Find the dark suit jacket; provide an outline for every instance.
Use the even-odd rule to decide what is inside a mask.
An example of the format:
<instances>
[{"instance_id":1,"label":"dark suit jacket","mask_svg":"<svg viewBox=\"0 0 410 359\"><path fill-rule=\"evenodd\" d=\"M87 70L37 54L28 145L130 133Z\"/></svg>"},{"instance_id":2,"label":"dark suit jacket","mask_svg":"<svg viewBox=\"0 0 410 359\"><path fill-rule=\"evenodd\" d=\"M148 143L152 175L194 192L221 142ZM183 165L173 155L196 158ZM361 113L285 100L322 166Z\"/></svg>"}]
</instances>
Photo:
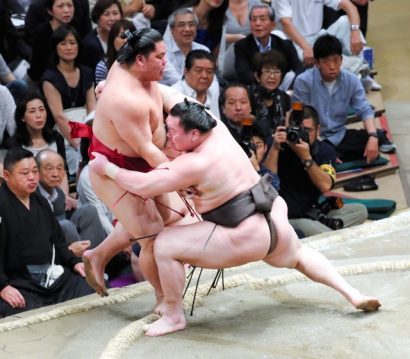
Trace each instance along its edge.
<instances>
[{"instance_id":1,"label":"dark suit jacket","mask_svg":"<svg viewBox=\"0 0 410 359\"><path fill-rule=\"evenodd\" d=\"M234 46L235 58L235 70L239 81L247 85L253 84L255 81L253 74L252 67L253 56L260 51L252 34L247 36L247 37L236 42ZM275 35L271 34L271 49L274 49L284 54L287 62L287 68L286 72L292 70L297 74L298 74L304 71L304 67L299 59L295 48L293 44L290 40L284 40Z\"/></svg>"}]
</instances>

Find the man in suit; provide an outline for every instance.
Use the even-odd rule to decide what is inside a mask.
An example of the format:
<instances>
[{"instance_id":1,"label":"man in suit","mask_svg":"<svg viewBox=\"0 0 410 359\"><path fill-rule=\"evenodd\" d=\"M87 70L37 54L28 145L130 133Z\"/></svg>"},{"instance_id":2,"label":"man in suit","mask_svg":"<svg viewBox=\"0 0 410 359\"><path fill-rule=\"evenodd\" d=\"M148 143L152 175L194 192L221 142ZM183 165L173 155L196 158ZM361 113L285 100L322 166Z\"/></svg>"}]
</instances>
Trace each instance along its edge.
<instances>
[{"instance_id":1,"label":"man in suit","mask_svg":"<svg viewBox=\"0 0 410 359\"><path fill-rule=\"evenodd\" d=\"M296 74L303 72L304 68L298 57L296 50L293 44L290 40L285 40L275 35L271 34L275 27L275 14L273 8L266 4L260 4L252 7L249 14L251 34L235 43L235 69L238 79L244 84L249 85L255 82L253 67L253 58L256 53L261 52L266 52L274 49L284 54L287 64L286 73L292 71Z\"/></svg>"}]
</instances>

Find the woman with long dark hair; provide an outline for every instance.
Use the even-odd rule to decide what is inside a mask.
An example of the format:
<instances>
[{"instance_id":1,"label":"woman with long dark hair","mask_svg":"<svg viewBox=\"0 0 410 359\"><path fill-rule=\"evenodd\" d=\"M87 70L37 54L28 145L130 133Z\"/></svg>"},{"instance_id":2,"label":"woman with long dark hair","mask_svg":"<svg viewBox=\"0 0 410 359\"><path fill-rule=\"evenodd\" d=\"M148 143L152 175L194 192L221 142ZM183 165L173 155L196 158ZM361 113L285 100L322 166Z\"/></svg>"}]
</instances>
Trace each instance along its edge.
<instances>
[{"instance_id":1,"label":"woman with long dark hair","mask_svg":"<svg viewBox=\"0 0 410 359\"><path fill-rule=\"evenodd\" d=\"M66 148L67 156L67 162L69 169L70 175L75 174L78 168L79 154L72 150L79 147L79 141L70 137L69 117L65 111L73 108L84 107L87 114L93 111L96 104L96 100L94 92L93 75L91 69L78 64L79 52L79 39L76 31L72 26L65 25L60 27L53 33L52 40L52 47L53 51L52 58L53 66L48 69L44 74L42 78L42 86L44 94L58 130L59 130L71 146Z\"/></svg>"},{"instance_id":2,"label":"woman with long dark hair","mask_svg":"<svg viewBox=\"0 0 410 359\"><path fill-rule=\"evenodd\" d=\"M125 30L128 30L132 32L136 30L135 25L130 21L126 19L121 19L116 22L112 27L109 34L107 44L107 53L106 57L97 64L95 71L95 84L98 84L100 81L105 80L109 70L116 59L118 54L119 50L126 41L126 38L122 36Z\"/></svg>"},{"instance_id":3,"label":"woman with long dark hair","mask_svg":"<svg viewBox=\"0 0 410 359\"><path fill-rule=\"evenodd\" d=\"M45 100L41 94L35 91L30 91L22 101L17 105L15 112L16 131L14 135L9 138L6 142L6 149L21 147L31 151L35 155L40 151L44 149L51 149L57 152L65 159L65 149L63 137L56 131L46 125L47 119L47 110Z\"/></svg>"}]
</instances>

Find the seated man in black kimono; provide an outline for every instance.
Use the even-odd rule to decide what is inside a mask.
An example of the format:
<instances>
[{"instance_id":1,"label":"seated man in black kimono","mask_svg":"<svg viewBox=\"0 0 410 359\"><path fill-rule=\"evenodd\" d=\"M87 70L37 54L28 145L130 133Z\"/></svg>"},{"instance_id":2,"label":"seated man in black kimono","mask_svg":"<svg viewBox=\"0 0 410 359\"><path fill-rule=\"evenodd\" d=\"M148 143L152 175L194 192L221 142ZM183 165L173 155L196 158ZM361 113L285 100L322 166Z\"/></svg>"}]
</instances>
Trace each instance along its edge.
<instances>
[{"instance_id":1,"label":"seated man in black kimono","mask_svg":"<svg viewBox=\"0 0 410 359\"><path fill-rule=\"evenodd\" d=\"M94 292L86 283L83 263L68 250L60 227L54 216L48 203L42 196L36 193L39 177L37 165L31 152L21 148L10 149L4 160L4 177L5 181L0 188L0 318L39 307L58 303ZM54 271L50 270L50 265L55 262Z\"/></svg>"}]
</instances>

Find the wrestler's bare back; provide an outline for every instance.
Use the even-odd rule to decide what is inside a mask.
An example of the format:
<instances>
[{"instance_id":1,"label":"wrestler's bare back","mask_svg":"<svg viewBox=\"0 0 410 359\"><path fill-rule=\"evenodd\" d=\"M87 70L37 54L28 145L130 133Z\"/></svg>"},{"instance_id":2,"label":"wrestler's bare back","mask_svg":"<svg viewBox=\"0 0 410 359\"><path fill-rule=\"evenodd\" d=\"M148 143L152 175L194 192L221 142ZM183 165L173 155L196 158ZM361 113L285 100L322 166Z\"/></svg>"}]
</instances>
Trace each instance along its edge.
<instances>
[{"instance_id":1,"label":"wrestler's bare back","mask_svg":"<svg viewBox=\"0 0 410 359\"><path fill-rule=\"evenodd\" d=\"M155 81L151 81L148 86L144 85L137 77L129 73L131 72L120 65L116 64L111 68L103 90L98 101L95 112L95 119L93 123L93 131L98 140L111 149L115 149L122 154L131 157L142 157L141 150L143 143L149 142L161 149L165 146L166 135L163 117L163 102L158 85Z\"/></svg>"}]
</instances>

